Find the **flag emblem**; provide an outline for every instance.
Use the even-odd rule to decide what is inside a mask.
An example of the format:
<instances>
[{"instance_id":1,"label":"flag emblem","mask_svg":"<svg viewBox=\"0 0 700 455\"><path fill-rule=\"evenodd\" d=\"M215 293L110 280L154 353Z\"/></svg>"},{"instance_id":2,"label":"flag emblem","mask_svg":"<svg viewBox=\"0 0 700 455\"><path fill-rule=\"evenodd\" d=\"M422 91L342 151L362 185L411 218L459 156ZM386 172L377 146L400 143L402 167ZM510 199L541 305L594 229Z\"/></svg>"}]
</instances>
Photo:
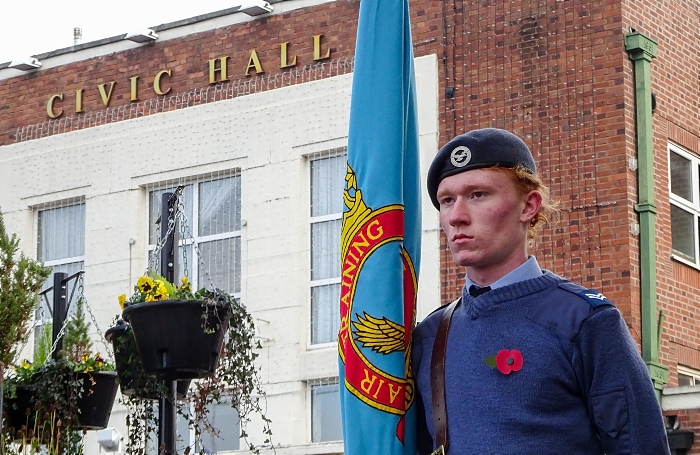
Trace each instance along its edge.
<instances>
[{"instance_id":1,"label":"flag emblem","mask_svg":"<svg viewBox=\"0 0 700 455\"><path fill-rule=\"evenodd\" d=\"M408 320L399 322L393 321L383 316L374 316L365 311L355 313L353 308L355 291L365 263L379 248L390 243L403 241L404 206L393 204L373 210L364 203L361 191L356 185L355 172L348 166L344 199L348 209L343 215L341 245L342 276L341 281L341 324L339 338L339 354L345 366L345 388L370 407L394 414L403 415L412 403L414 396L414 381L410 369L410 329L413 324L417 279L413 264L407 251L401 246L400 251L404 277L404 315ZM401 377L389 373L378 366L378 356L402 355L404 367ZM404 436L397 431L400 440Z\"/></svg>"}]
</instances>

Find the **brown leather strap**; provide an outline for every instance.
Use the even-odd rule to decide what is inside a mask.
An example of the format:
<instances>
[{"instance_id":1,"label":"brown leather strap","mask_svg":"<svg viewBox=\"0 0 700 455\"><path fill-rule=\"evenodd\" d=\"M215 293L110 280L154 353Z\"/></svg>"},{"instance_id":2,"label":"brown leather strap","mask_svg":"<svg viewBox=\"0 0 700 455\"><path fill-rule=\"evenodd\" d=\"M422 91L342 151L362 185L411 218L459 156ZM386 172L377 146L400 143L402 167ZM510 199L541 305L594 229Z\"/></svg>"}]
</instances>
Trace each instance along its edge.
<instances>
[{"instance_id":1,"label":"brown leather strap","mask_svg":"<svg viewBox=\"0 0 700 455\"><path fill-rule=\"evenodd\" d=\"M433 453L445 453L449 445L449 439L447 423L447 415L445 389L445 364L448 332L452 316L455 309L460 304L461 298L460 298L449 304L443 313L439 323L433 347L431 359L431 383L432 405L433 422L435 435L435 444L438 449Z\"/></svg>"}]
</instances>

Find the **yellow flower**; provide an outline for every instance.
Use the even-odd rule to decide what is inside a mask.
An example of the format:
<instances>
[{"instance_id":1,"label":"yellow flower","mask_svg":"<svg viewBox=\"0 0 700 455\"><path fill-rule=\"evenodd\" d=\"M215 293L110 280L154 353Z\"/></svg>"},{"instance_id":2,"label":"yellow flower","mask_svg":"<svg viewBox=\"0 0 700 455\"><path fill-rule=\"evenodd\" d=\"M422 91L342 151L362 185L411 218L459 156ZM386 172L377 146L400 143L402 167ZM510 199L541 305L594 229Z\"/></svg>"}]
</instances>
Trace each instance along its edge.
<instances>
[{"instance_id":1,"label":"yellow flower","mask_svg":"<svg viewBox=\"0 0 700 455\"><path fill-rule=\"evenodd\" d=\"M142 292L147 293L152 290L154 285L153 281L150 277L146 276L141 276L137 282L137 286Z\"/></svg>"},{"instance_id":2,"label":"yellow flower","mask_svg":"<svg viewBox=\"0 0 700 455\"><path fill-rule=\"evenodd\" d=\"M92 370L94 369L90 366L87 366L84 371L85 372L87 373L88 372L94 371Z\"/></svg>"},{"instance_id":3,"label":"yellow flower","mask_svg":"<svg viewBox=\"0 0 700 455\"><path fill-rule=\"evenodd\" d=\"M83 354L81 357L81 362L87 362L89 358L89 355L87 354Z\"/></svg>"},{"instance_id":4,"label":"yellow flower","mask_svg":"<svg viewBox=\"0 0 700 455\"><path fill-rule=\"evenodd\" d=\"M184 286L188 284L189 282L188 277L184 276L181 279L182 285Z\"/></svg>"},{"instance_id":5,"label":"yellow flower","mask_svg":"<svg viewBox=\"0 0 700 455\"><path fill-rule=\"evenodd\" d=\"M122 310L124 310L125 306L126 298L126 294L122 294L118 296L118 301Z\"/></svg>"},{"instance_id":6,"label":"yellow flower","mask_svg":"<svg viewBox=\"0 0 700 455\"><path fill-rule=\"evenodd\" d=\"M158 290L152 296L154 301L166 300L168 298L168 294L166 290L163 288L158 288Z\"/></svg>"},{"instance_id":7,"label":"yellow flower","mask_svg":"<svg viewBox=\"0 0 700 455\"><path fill-rule=\"evenodd\" d=\"M32 363L25 359L21 361L20 366L21 368L28 369L32 367Z\"/></svg>"}]
</instances>

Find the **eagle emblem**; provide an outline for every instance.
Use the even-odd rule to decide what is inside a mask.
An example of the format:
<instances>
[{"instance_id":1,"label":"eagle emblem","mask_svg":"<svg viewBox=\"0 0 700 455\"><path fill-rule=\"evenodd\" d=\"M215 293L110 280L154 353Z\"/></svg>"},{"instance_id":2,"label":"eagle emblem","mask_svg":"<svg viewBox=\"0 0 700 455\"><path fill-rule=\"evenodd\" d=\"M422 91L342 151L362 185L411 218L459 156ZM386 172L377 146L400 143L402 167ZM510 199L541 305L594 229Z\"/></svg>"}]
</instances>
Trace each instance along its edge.
<instances>
[{"instance_id":1,"label":"eagle emblem","mask_svg":"<svg viewBox=\"0 0 700 455\"><path fill-rule=\"evenodd\" d=\"M364 312L364 317L357 315L358 321L352 321L353 329L354 340L361 342L364 348L370 348L376 352L386 355L395 352L404 351L406 347L404 327L384 317L380 318L376 318Z\"/></svg>"}]
</instances>

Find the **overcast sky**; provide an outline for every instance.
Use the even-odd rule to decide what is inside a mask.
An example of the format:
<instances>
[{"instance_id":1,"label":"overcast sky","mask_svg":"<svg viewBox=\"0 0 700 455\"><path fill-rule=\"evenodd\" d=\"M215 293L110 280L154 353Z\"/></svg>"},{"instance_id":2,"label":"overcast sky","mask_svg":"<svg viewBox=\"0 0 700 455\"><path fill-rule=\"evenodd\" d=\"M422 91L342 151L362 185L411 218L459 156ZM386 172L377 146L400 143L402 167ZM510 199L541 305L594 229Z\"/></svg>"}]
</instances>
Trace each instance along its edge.
<instances>
[{"instance_id":1,"label":"overcast sky","mask_svg":"<svg viewBox=\"0 0 700 455\"><path fill-rule=\"evenodd\" d=\"M83 43L122 34L141 28L154 26L228 8L241 4L240 0L173 0L166 2L146 0L111 0L98 2L94 0L0 0L0 63L8 62L19 57L39 54L73 45L73 27L82 27Z\"/></svg>"}]
</instances>

